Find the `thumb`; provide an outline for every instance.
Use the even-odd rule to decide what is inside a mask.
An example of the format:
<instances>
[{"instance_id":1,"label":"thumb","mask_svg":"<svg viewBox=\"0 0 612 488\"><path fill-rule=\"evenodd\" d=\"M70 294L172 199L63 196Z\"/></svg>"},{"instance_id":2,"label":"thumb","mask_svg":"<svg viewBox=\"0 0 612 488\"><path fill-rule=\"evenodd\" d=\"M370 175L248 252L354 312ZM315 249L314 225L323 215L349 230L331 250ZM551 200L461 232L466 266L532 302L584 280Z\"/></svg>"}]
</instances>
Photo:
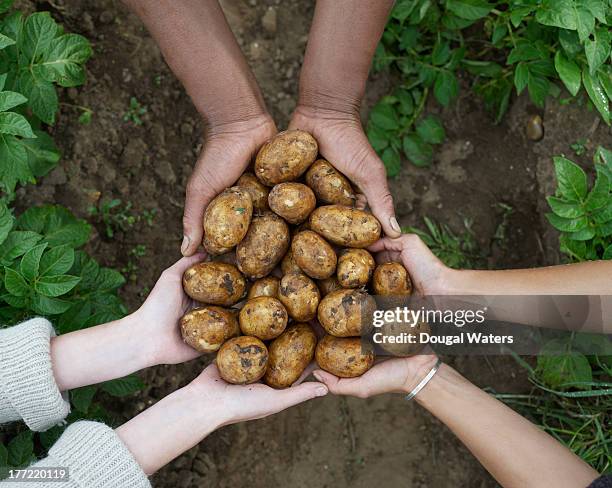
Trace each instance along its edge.
<instances>
[{"instance_id":1,"label":"thumb","mask_svg":"<svg viewBox=\"0 0 612 488\"><path fill-rule=\"evenodd\" d=\"M328 389L324 384L316 382L305 382L277 392L279 398L277 402L278 411L280 411L293 406L299 404L316 397L321 397L327 395Z\"/></svg>"},{"instance_id":2,"label":"thumb","mask_svg":"<svg viewBox=\"0 0 612 488\"><path fill-rule=\"evenodd\" d=\"M339 378L327 372L320 370L316 370L313 374L315 378L325 384L330 392L336 395L349 395L359 397L365 397L364 390L361 379L359 378Z\"/></svg>"},{"instance_id":3,"label":"thumb","mask_svg":"<svg viewBox=\"0 0 612 488\"><path fill-rule=\"evenodd\" d=\"M376 216L381 223L385 235L392 237L399 237L401 234L401 229L395 215L393 199L388 186L385 168L375 155L370 161L366 175L360 187L366 197L373 214Z\"/></svg>"}]
</instances>

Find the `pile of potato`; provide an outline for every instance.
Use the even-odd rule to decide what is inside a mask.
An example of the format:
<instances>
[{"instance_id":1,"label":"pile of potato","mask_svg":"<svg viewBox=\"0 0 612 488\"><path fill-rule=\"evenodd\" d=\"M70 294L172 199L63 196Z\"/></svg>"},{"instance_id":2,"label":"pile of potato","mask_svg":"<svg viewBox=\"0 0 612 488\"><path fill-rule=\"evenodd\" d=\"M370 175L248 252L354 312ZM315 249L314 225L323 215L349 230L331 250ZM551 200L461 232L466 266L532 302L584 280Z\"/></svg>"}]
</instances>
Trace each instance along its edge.
<instances>
[{"instance_id":1,"label":"pile of potato","mask_svg":"<svg viewBox=\"0 0 612 488\"><path fill-rule=\"evenodd\" d=\"M278 134L261 147L254 164L254 173L244 173L234 186L225 190L210 203L204 214L204 247L213 260L196 264L183 273L184 292L202 305L186 314L179 322L184 342L202 353L218 351L217 364L222 379L235 384L252 383L261 380L275 388L288 387L297 380L314 357L321 368L341 377L354 377L365 373L374 363L374 352L361 346L362 324L372 323L367 316L376 309L376 302L366 289L371 282L373 293L381 295L408 295L412 288L408 272L399 263L386 263L377 267L371 254L365 249L381 237L381 224L371 213L355 208L356 195L349 181L326 160L318 158L318 144L309 132L290 130ZM308 321L318 320L327 334L319 339Z\"/></svg>"}]
</instances>

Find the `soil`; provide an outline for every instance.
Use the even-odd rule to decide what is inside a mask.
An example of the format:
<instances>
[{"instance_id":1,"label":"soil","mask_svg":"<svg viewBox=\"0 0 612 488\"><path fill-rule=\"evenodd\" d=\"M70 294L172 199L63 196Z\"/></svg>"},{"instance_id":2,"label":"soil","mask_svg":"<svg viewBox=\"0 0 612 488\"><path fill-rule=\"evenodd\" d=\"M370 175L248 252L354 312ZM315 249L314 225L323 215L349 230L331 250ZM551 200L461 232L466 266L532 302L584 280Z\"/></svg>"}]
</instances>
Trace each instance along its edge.
<instances>
[{"instance_id":1,"label":"soil","mask_svg":"<svg viewBox=\"0 0 612 488\"><path fill-rule=\"evenodd\" d=\"M131 310L138 306L163 269L179 258L184 187L201 147L202 126L190 100L165 64L155 44L136 17L114 0L17 2L26 9L47 10L70 31L89 37L96 53L88 65L88 84L61 92L61 115L52 132L63 153L62 163L35 188L20 191L19 206L56 202L94 223L87 209L101 199L117 198L130 203L135 214L156 210L151 226L143 219L130 231L108 238L100 223L87 250L105 265L128 270L132 277L120 293ZM294 486L366 487L382 482L388 487L488 487L497 485L447 429L414 404L392 395L363 400L331 396L299 406L268 419L222 428L152 477L154 487L209 487L250 486L254 488ZM464 218L473 219L473 229L490 268L531 267L559 262L557 237L543 217L547 209L545 197L554 191L551 155L565 153L589 167L589 158L597 144L612 146L612 136L596 113L576 104L562 105L551 99L543 111L536 110L524 96L516 99L504 121L497 127L464 80L460 99L445 111L433 103L428 109L441 115L448 135L431 168L419 169L405 162L400 175L390 183L401 225L422 226L422 216L430 216L461 232ZM278 126L285 127L297 98L297 81L315 2L293 0L224 0L223 4L229 21L251 65ZM121 423L194 378L212 358L205 357L180 366L161 366L141 373L148 386L142 393L111 405ZM481 386L493 386L499 391L519 391L527 389L525 376L509 357L461 357L448 360L471 380ZM392 83L388 75L380 74L370 79L363 116ZM536 144L525 137L526 120L536 113L544 119L545 136ZM146 109L141 125L123 120L132 96ZM570 143L586 138L587 155L580 158L571 153ZM91 124L79 124L80 106L93 110ZM138 259L131 250L145 244L147 253ZM511 207L509 216L499 204Z\"/></svg>"}]
</instances>

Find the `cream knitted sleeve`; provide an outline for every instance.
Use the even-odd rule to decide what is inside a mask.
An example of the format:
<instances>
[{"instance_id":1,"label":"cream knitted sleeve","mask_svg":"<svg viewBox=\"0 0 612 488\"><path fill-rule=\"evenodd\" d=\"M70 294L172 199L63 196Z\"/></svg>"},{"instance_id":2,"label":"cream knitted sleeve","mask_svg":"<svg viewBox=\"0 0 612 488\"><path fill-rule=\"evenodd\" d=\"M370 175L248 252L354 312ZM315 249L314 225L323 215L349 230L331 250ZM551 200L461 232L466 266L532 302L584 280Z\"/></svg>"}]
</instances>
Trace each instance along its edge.
<instances>
[{"instance_id":1,"label":"cream knitted sleeve","mask_svg":"<svg viewBox=\"0 0 612 488\"><path fill-rule=\"evenodd\" d=\"M51 364L50 339L55 333L49 321L42 318L34 318L16 326L0 330L0 424L23 419L30 429L36 431L43 431L55 425L66 417L71 409L66 395L61 394L55 381Z\"/></svg>"}]
</instances>

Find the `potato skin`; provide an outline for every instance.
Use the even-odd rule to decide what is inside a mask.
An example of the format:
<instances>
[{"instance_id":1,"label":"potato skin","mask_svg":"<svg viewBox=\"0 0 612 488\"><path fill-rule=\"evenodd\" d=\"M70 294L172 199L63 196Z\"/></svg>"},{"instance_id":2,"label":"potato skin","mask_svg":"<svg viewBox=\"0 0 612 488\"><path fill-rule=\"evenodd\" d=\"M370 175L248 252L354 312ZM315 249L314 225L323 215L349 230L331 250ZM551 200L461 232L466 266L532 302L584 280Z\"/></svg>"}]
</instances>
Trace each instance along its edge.
<instances>
[{"instance_id":1,"label":"potato skin","mask_svg":"<svg viewBox=\"0 0 612 488\"><path fill-rule=\"evenodd\" d=\"M330 293L322 299L319 305L317 315L319 321L328 334L338 337L347 337L364 335L372 328L372 315L377 306L373 297L363 290L349 289L341 289Z\"/></svg>"},{"instance_id":2,"label":"potato skin","mask_svg":"<svg viewBox=\"0 0 612 488\"><path fill-rule=\"evenodd\" d=\"M403 333L412 334L416 339L416 343L399 343L385 342L379 343L380 347L386 352L394 356L401 357L409 357L418 354L424 348L426 344L419 342L421 333L430 333L432 328L425 322L418 322L415 327L411 327L411 325L404 322L399 323L389 322L385 322L381 328L377 330L385 337L394 336L399 336Z\"/></svg>"},{"instance_id":3,"label":"potato skin","mask_svg":"<svg viewBox=\"0 0 612 488\"><path fill-rule=\"evenodd\" d=\"M246 172L237 180L236 186L246 189L250 194L254 210L260 213L269 209L268 204L268 199L269 189L258 180L255 174Z\"/></svg>"},{"instance_id":4,"label":"potato skin","mask_svg":"<svg viewBox=\"0 0 612 488\"><path fill-rule=\"evenodd\" d=\"M287 252L281 262L281 270L284 275L292 273L303 273L302 269L298 266L294 258L291 248Z\"/></svg>"},{"instance_id":5,"label":"potato skin","mask_svg":"<svg viewBox=\"0 0 612 488\"><path fill-rule=\"evenodd\" d=\"M246 289L246 281L244 277L234 265L222 262L202 262L194 265L187 269L183 275L183 287L186 294L195 300L204 303L215 305L230 306L236 303L244 296Z\"/></svg>"},{"instance_id":6,"label":"potato skin","mask_svg":"<svg viewBox=\"0 0 612 488\"><path fill-rule=\"evenodd\" d=\"M280 335L285 330L288 320L287 310L277 298L264 296L254 298L246 302L239 314L239 320L240 328L243 334L249 336L253 336L263 340L269 340L274 339Z\"/></svg>"},{"instance_id":7,"label":"potato skin","mask_svg":"<svg viewBox=\"0 0 612 488\"><path fill-rule=\"evenodd\" d=\"M291 250L293 259L299 268L310 277L317 279L323 279L328 278L333 275L336 270L337 258L335 251L330 244L318 234L309 230L305 230L295 235L292 241Z\"/></svg>"},{"instance_id":8,"label":"potato skin","mask_svg":"<svg viewBox=\"0 0 612 488\"><path fill-rule=\"evenodd\" d=\"M253 210L252 200L249 192L243 188L237 187L232 187L225 190L211 201L205 211L203 219L204 237L203 245L209 254L222 254L232 249L245 237L251 221Z\"/></svg>"},{"instance_id":9,"label":"potato skin","mask_svg":"<svg viewBox=\"0 0 612 488\"><path fill-rule=\"evenodd\" d=\"M347 249L341 253L338 259L337 272L337 277L341 286L345 288L358 288L367 285L371 278L376 265L375 261L371 254L366 249Z\"/></svg>"},{"instance_id":10,"label":"potato skin","mask_svg":"<svg viewBox=\"0 0 612 488\"><path fill-rule=\"evenodd\" d=\"M319 288L322 297L324 297L330 293L334 291L343 288L335 275L334 275L326 279L321 280L317 280L317 284Z\"/></svg>"},{"instance_id":11,"label":"potato skin","mask_svg":"<svg viewBox=\"0 0 612 488\"><path fill-rule=\"evenodd\" d=\"M224 343L217 354L216 361L221 378L230 383L235 384L248 384L253 383L262 378L265 373L268 362L268 351L264 343L259 338L248 336L239 336Z\"/></svg>"},{"instance_id":12,"label":"potato skin","mask_svg":"<svg viewBox=\"0 0 612 488\"><path fill-rule=\"evenodd\" d=\"M296 321L305 322L315 318L320 299L320 292L313 280L304 274L300 273L292 273L282 277L279 289L279 299L285 307L290 317Z\"/></svg>"},{"instance_id":13,"label":"potato skin","mask_svg":"<svg viewBox=\"0 0 612 488\"><path fill-rule=\"evenodd\" d=\"M247 299L251 300L250 299L262 296L278 297L279 282L280 282L279 278L273 276L269 276L257 280L253 283L247 294Z\"/></svg>"},{"instance_id":14,"label":"potato skin","mask_svg":"<svg viewBox=\"0 0 612 488\"><path fill-rule=\"evenodd\" d=\"M316 206L316 199L312 190L304 184L292 182L285 182L274 186L268 196L268 204L271 210L291 224L299 224L305 221Z\"/></svg>"},{"instance_id":15,"label":"potato skin","mask_svg":"<svg viewBox=\"0 0 612 488\"><path fill-rule=\"evenodd\" d=\"M236 256L238 269L250 279L256 279L261 278L269 274L280 261L287 251L290 239L288 226L284 220L272 212L266 212L260 216L254 217L245 238L237 245Z\"/></svg>"},{"instance_id":16,"label":"potato skin","mask_svg":"<svg viewBox=\"0 0 612 488\"><path fill-rule=\"evenodd\" d=\"M338 204L348 206L353 206L356 200L356 196L350 183L347 178L333 167L329 162L324 159L317 159L308 170L305 176L305 180L307 184L314 192L318 201L323 204Z\"/></svg>"},{"instance_id":17,"label":"potato skin","mask_svg":"<svg viewBox=\"0 0 612 488\"><path fill-rule=\"evenodd\" d=\"M318 365L324 370L338 377L347 378L361 376L371 368L374 363L375 357L373 350L370 345L364 342L358 337L340 338L329 335L325 335L319 342L315 351L315 358Z\"/></svg>"},{"instance_id":18,"label":"potato skin","mask_svg":"<svg viewBox=\"0 0 612 488\"><path fill-rule=\"evenodd\" d=\"M315 160L318 152L318 146L316 140L309 133L299 130L288 130L279 133L263 145L257 154L254 167L257 178L266 186L270 186L289 181L295 180L301 176Z\"/></svg>"},{"instance_id":19,"label":"potato skin","mask_svg":"<svg viewBox=\"0 0 612 488\"><path fill-rule=\"evenodd\" d=\"M264 382L270 386L276 388L285 388L291 386L300 376L312 360L317 342L317 338L312 328L306 323L297 323L290 326L277 338L269 345L269 355L268 368L264 376Z\"/></svg>"},{"instance_id":20,"label":"potato skin","mask_svg":"<svg viewBox=\"0 0 612 488\"><path fill-rule=\"evenodd\" d=\"M376 295L389 296L411 295L413 289L412 282L408 272L402 264L395 262L387 262L379 265L375 268L372 281L373 290Z\"/></svg>"},{"instance_id":21,"label":"potato skin","mask_svg":"<svg viewBox=\"0 0 612 488\"><path fill-rule=\"evenodd\" d=\"M365 211L340 205L330 205L319 207L312 212L309 219L310 228L334 244L345 247L358 248L365 248L377 241L380 237L381 233L381 226L379 222L372 214Z\"/></svg>"},{"instance_id":22,"label":"potato skin","mask_svg":"<svg viewBox=\"0 0 612 488\"><path fill-rule=\"evenodd\" d=\"M205 306L203 307L194 309L186 313L180 320L180 327L183 340L187 344L199 352L206 353L217 351L225 341L241 334L235 312L218 306Z\"/></svg>"}]
</instances>

